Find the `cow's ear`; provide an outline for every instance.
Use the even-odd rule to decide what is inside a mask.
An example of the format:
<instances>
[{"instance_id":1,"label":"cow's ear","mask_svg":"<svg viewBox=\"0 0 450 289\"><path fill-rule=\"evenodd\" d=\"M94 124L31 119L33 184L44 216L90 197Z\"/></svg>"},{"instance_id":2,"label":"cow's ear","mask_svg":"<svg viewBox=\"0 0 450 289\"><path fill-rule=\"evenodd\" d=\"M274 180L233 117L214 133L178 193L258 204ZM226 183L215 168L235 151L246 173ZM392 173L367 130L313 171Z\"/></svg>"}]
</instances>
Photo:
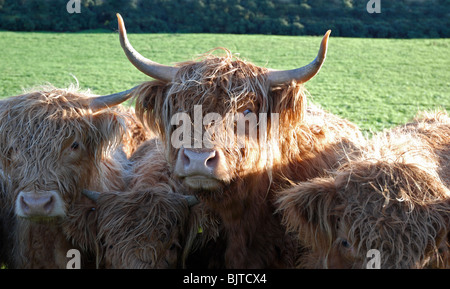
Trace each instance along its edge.
<instances>
[{"instance_id":1,"label":"cow's ear","mask_svg":"<svg viewBox=\"0 0 450 289\"><path fill-rule=\"evenodd\" d=\"M85 132L80 135L87 135L86 145L91 152L95 152L101 154L106 151L110 149L114 148L121 144L126 128L126 124L124 116L121 115L120 111L111 109L107 109L94 114L92 117L92 124L94 128L90 130L88 134Z\"/></svg>"},{"instance_id":2,"label":"cow's ear","mask_svg":"<svg viewBox=\"0 0 450 289\"><path fill-rule=\"evenodd\" d=\"M285 127L289 127L293 123L300 123L304 116L304 112L306 105L306 98L305 94L306 92L302 84L297 84L295 81L291 82L291 83L273 87L270 88L270 112L279 114L280 125L282 128L285 122Z\"/></svg>"},{"instance_id":3,"label":"cow's ear","mask_svg":"<svg viewBox=\"0 0 450 289\"><path fill-rule=\"evenodd\" d=\"M136 101L136 106L135 108L136 114L140 121L146 125L151 131L158 133L163 137L165 132L165 127L164 123L167 123L167 116L163 108L166 97L166 92L170 87L167 82L157 81L150 81L142 84L136 89L134 93Z\"/></svg>"},{"instance_id":4,"label":"cow's ear","mask_svg":"<svg viewBox=\"0 0 450 289\"><path fill-rule=\"evenodd\" d=\"M334 178L316 178L309 181L300 183L291 188L278 193L278 211L282 213L283 222L286 226L288 230L297 233L300 239L308 244L321 246L319 242L327 242L323 245L331 244L336 236L336 224L339 217L336 210L341 205L336 193L335 182Z\"/></svg>"}]
</instances>

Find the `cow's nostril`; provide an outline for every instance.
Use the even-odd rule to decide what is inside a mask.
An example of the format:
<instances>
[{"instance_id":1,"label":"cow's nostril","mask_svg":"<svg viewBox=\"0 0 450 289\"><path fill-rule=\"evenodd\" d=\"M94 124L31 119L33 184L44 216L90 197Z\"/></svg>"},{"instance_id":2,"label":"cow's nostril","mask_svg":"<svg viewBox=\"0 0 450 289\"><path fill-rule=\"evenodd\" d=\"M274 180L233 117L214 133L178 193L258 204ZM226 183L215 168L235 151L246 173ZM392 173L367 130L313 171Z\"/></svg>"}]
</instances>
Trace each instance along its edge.
<instances>
[{"instance_id":1,"label":"cow's nostril","mask_svg":"<svg viewBox=\"0 0 450 289\"><path fill-rule=\"evenodd\" d=\"M218 153L214 150L206 149L184 149L180 152L179 156L183 169L183 173L187 175L203 175L210 176L213 171L215 171L219 163L218 157Z\"/></svg>"},{"instance_id":2,"label":"cow's nostril","mask_svg":"<svg viewBox=\"0 0 450 289\"><path fill-rule=\"evenodd\" d=\"M217 165L217 161L218 159L216 155L216 153L214 150L210 155L209 159L208 157L206 161L206 166L209 167L213 168L214 167Z\"/></svg>"},{"instance_id":3,"label":"cow's nostril","mask_svg":"<svg viewBox=\"0 0 450 289\"><path fill-rule=\"evenodd\" d=\"M28 214L29 212L30 214L30 208L29 206L25 200L23 196L20 196L20 204L23 211Z\"/></svg>"},{"instance_id":4,"label":"cow's nostril","mask_svg":"<svg viewBox=\"0 0 450 289\"><path fill-rule=\"evenodd\" d=\"M46 213L50 213L51 212L53 208L54 200L53 196L50 196L49 200L44 204L43 208Z\"/></svg>"},{"instance_id":5,"label":"cow's nostril","mask_svg":"<svg viewBox=\"0 0 450 289\"><path fill-rule=\"evenodd\" d=\"M185 153L185 149L182 149L181 153L181 157L182 161L185 166L189 166L190 162L189 156Z\"/></svg>"}]
</instances>

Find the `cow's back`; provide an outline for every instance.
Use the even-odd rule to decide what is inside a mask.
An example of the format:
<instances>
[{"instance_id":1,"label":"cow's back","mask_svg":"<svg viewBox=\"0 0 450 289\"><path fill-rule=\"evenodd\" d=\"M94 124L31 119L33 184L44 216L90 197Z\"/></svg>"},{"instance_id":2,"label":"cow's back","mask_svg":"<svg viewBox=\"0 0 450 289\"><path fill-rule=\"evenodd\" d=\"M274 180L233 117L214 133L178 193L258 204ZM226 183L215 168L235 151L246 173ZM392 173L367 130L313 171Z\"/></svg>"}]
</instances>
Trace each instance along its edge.
<instances>
[{"instance_id":1,"label":"cow's back","mask_svg":"<svg viewBox=\"0 0 450 289\"><path fill-rule=\"evenodd\" d=\"M418 115L413 122L407 124L400 129L405 130L409 130L417 133L419 137L429 145L438 157L439 167L438 172L442 180L449 189L450 187L450 118L446 111L436 111L434 112L424 112Z\"/></svg>"}]
</instances>

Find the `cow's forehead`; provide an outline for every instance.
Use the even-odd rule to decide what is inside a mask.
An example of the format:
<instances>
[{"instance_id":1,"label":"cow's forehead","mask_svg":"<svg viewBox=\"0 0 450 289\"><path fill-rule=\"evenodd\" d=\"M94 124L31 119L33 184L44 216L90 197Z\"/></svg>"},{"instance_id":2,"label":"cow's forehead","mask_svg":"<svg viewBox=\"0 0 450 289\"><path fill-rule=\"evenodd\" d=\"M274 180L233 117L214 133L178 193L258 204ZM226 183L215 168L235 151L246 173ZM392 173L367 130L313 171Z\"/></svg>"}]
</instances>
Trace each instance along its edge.
<instances>
[{"instance_id":1,"label":"cow's forehead","mask_svg":"<svg viewBox=\"0 0 450 289\"><path fill-rule=\"evenodd\" d=\"M39 108L33 109L25 110L9 120L9 123L5 124L5 126L10 125L12 135L16 135L20 139L29 139L33 141L38 141L42 142L49 141L55 141L57 136L67 136L82 132L89 123L89 119L80 114L75 111L63 110L42 110Z\"/></svg>"},{"instance_id":2,"label":"cow's forehead","mask_svg":"<svg viewBox=\"0 0 450 289\"><path fill-rule=\"evenodd\" d=\"M206 108L210 107L225 108L235 108L250 102L262 102L267 96L269 88L266 75L267 69L256 66L252 64L236 58L230 54L224 57L210 56L199 62L193 62L180 66L180 69L168 92L168 96L174 98L173 104L188 109L195 105L202 105Z\"/></svg>"},{"instance_id":3,"label":"cow's forehead","mask_svg":"<svg viewBox=\"0 0 450 289\"><path fill-rule=\"evenodd\" d=\"M92 119L89 115L89 111L83 108L83 103L76 95L68 94L47 93L38 92L16 97L13 97L4 102L5 109L0 110L0 125L2 132L2 142L17 150L47 150L49 146L59 145L72 136L88 133Z\"/></svg>"},{"instance_id":4,"label":"cow's forehead","mask_svg":"<svg viewBox=\"0 0 450 289\"><path fill-rule=\"evenodd\" d=\"M2 106L6 107L10 110L20 112L26 112L30 118L35 117L35 115L46 115L50 116L58 112L71 111L78 111L78 115L84 110L88 110L88 105L92 98L91 96L62 89L55 89L47 91L37 91L9 98L4 101Z\"/></svg>"}]
</instances>

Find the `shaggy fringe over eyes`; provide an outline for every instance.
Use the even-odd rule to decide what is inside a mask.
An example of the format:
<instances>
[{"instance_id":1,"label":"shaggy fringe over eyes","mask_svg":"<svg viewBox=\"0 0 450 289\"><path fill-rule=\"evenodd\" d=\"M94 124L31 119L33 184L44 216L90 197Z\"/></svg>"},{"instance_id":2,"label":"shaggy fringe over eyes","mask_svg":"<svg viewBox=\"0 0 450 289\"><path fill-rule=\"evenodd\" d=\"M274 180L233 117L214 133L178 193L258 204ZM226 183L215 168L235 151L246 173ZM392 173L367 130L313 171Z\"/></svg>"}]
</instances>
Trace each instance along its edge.
<instances>
[{"instance_id":1,"label":"shaggy fringe over eyes","mask_svg":"<svg viewBox=\"0 0 450 289\"><path fill-rule=\"evenodd\" d=\"M297 152L291 152L300 144L305 143L304 138L310 137L311 133L305 125L299 125L303 119L306 106L306 91L302 85L295 82L270 88L267 78L268 70L254 65L238 58L225 48L217 48L193 61L179 63L180 70L172 83L153 81L144 83L135 91L136 103L136 113L139 119L153 131L158 131L167 147L172 147L170 143L170 137L175 127L171 123L172 116L178 112L187 112L193 121L193 109L195 105L202 105L203 113L211 112L224 113L235 113L247 105L252 104L256 109L255 113L268 113L268 128L267 143L254 147L268 147L265 151L255 154L260 156L260 162L265 164L269 171L275 161L281 158L280 149L293 155ZM279 113L279 133L272 130L270 126L270 113ZM227 159L241 158L241 152L228 145L224 151L230 154ZM215 139L215 144L227 143L222 139ZM223 52L224 55L216 56L217 52ZM174 151L167 150L167 154L174 154ZM221 115L223 121L225 122L225 115ZM283 143L283 147L279 148L279 143ZM225 134L218 136L226 138ZM297 133L303 129L304 133ZM253 155L250 151L247 156ZM242 162L236 159L237 164ZM310 144L312 140L305 141ZM246 143L251 147L250 143Z\"/></svg>"},{"instance_id":2,"label":"shaggy fringe over eyes","mask_svg":"<svg viewBox=\"0 0 450 289\"><path fill-rule=\"evenodd\" d=\"M381 253L381 268L422 268L428 266L446 267L445 253L439 251L443 244L448 249L448 238L450 222L450 191L448 185L450 178L449 154L450 136L450 119L445 112L424 113L412 122L376 135L358 150L357 154L349 154L349 158L327 177L317 178L299 184L280 193L278 199L279 209L283 214L283 221L289 230L297 232L300 240L313 250L300 260L302 267L326 267L327 260L340 261L339 254L347 254L355 267L365 268L366 254L369 249L379 249ZM351 252L341 250L338 243L332 243L343 234L351 246Z\"/></svg>"},{"instance_id":3,"label":"shaggy fringe over eyes","mask_svg":"<svg viewBox=\"0 0 450 289\"><path fill-rule=\"evenodd\" d=\"M348 236L359 256L365 256L365 252L371 248L379 248L382 253L382 268L423 267L430 255L439 261L440 257L439 250L440 243L448 233L450 207L450 190L445 184L449 182L450 178L448 165L441 166L449 159L450 119L445 112L435 112L433 113L423 113L410 123L374 136L359 160L352 161L340 168L336 180L341 182L336 187L342 187L348 193L342 196L348 198L343 217L350 226Z\"/></svg>"},{"instance_id":4,"label":"shaggy fringe over eyes","mask_svg":"<svg viewBox=\"0 0 450 289\"><path fill-rule=\"evenodd\" d=\"M170 246L177 241L178 232L173 232L174 228L183 228L185 219L189 210L186 202L180 195L173 193L168 185L161 184L152 188L152 193L138 192L129 192L102 194L98 200L99 228L98 239L105 243L105 247L107 251L107 262L111 262L114 267L119 268L157 268L158 264L165 258Z\"/></svg>"},{"instance_id":5,"label":"shaggy fringe over eyes","mask_svg":"<svg viewBox=\"0 0 450 289\"><path fill-rule=\"evenodd\" d=\"M448 190L440 182L432 181L434 177L429 175L426 171L412 164L379 162L375 163L363 162L351 165L351 171L341 176L348 184L348 191L359 192L355 195L346 195L349 199L343 215L343 220L350 225L348 236L350 243L354 245L355 255L363 257L370 248L377 248L383 254L381 268L400 268L422 266L425 257L438 252L439 243L435 240L442 240L441 232L447 231L444 215L450 213L448 205L444 200L448 197ZM353 187L356 183L357 187Z\"/></svg>"},{"instance_id":6,"label":"shaggy fringe over eyes","mask_svg":"<svg viewBox=\"0 0 450 289\"><path fill-rule=\"evenodd\" d=\"M11 97L2 101L0 109L0 156L6 175L14 174L14 178L29 182L37 181L45 174L58 180L60 189L67 192L67 180L61 180L61 174L58 169L57 164L60 160L64 142L70 141L75 137L85 145L92 161L90 165L99 171L99 164L101 159L109 155L117 146L121 142L125 127L125 123L120 114L112 110L93 112L88 107L89 99L94 96L88 92L80 92L78 88L73 85L66 89L58 89L51 86L40 87L22 95Z\"/></svg>"},{"instance_id":7,"label":"shaggy fringe over eyes","mask_svg":"<svg viewBox=\"0 0 450 289\"><path fill-rule=\"evenodd\" d=\"M195 61L186 62L178 64L180 68L175 81L172 84L167 94L167 98L165 104L166 113L170 113L170 107L177 103L183 111L189 111L194 105L199 104L203 105L205 111L214 111L216 104L211 100L211 96L224 95L228 96L225 105L226 111L237 111L243 100L249 100L259 103L261 112L267 112L269 103L268 98L268 84L266 75L269 70L254 65L241 59L234 55L228 50L224 48L217 48L200 57ZM225 56L215 56L213 53L217 51L225 52Z\"/></svg>"},{"instance_id":8,"label":"shaggy fringe over eyes","mask_svg":"<svg viewBox=\"0 0 450 289\"><path fill-rule=\"evenodd\" d=\"M202 105L203 112L236 112L243 105L249 102L258 103L259 112L268 112L269 100L268 94L267 69L258 67L240 59L224 48L218 48L200 56L197 60L179 63L180 68L175 80L171 83L156 81L147 82L141 85L134 93L137 97L136 112L139 118L153 130L160 132L163 137L170 136L171 116L178 112L192 112L194 105ZM219 57L212 53L219 50L226 54ZM226 98L223 104L219 96Z\"/></svg>"}]
</instances>

